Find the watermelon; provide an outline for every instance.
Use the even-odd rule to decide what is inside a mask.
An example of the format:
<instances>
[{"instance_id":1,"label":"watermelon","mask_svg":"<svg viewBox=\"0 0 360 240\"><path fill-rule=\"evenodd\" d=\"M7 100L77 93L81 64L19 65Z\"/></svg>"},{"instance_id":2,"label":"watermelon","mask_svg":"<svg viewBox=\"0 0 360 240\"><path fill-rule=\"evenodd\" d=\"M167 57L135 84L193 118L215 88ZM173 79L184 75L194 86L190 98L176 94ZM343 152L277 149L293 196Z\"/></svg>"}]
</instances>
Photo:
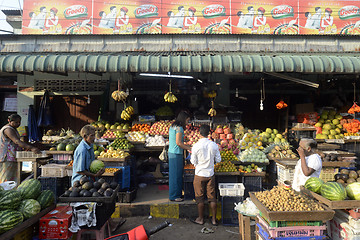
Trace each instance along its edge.
<instances>
[{"instance_id":1,"label":"watermelon","mask_svg":"<svg viewBox=\"0 0 360 240\"><path fill-rule=\"evenodd\" d=\"M17 190L21 193L22 200L23 199L37 199L41 192L41 184L39 180L35 179L29 179L24 181L18 186Z\"/></svg>"},{"instance_id":2,"label":"watermelon","mask_svg":"<svg viewBox=\"0 0 360 240\"><path fill-rule=\"evenodd\" d=\"M32 217L39 213L41 209L41 205L36 200L32 199L24 199L26 200L22 200L19 207L19 211L21 212L24 217L24 219L27 219Z\"/></svg>"},{"instance_id":3,"label":"watermelon","mask_svg":"<svg viewBox=\"0 0 360 240\"><path fill-rule=\"evenodd\" d=\"M4 189L1 185L0 187L0 192L3 191L4 191Z\"/></svg>"},{"instance_id":4,"label":"watermelon","mask_svg":"<svg viewBox=\"0 0 360 240\"><path fill-rule=\"evenodd\" d=\"M355 183L351 183L347 185L346 190L348 197L352 200L360 200L360 182L353 182Z\"/></svg>"},{"instance_id":5,"label":"watermelon","mask_svg":"<svg viewBox=\"0 0 360 240\"><path fill-rule=\"evenodd\" d=\"M322 196L332 201L338 201L345 200L347 196L347 194L345 188L340 183L336 182L325 182L321 187L320 191Z\"/></svg>"},{"instance_id":6,"label":"watermelon","mask_svg":"<svg viewBox=\"0 0 360 240\"><path fill-rule=\"evenodd\" d=\"M16 209L19 207L21 200L21 193L15 190L5 190L0 192L0 210L15 209Z\"/></svg>"},{"instance_id":7,"label":"watermelon","mask_svg":"<svg viewBox=\"0 0 360 240\"><path fill-rule=\"evenodd\" d=\"M41 193L37 199L37 200L41 206L41 209L44 209L48 207L54 203L55 199L54 193L50 190L45 190L41 192Z\"/></svg>"},{"instance_id":8,"label":"watermelon","mask_svg":"<svg viewBox=\"0 0 360 240\"><path fill-rule=\"evenodd\" d=\"M320 193L320 189L321 187L324 183L325 182L321 179L316 177L312 177L308 179L305 183L304 187L309 190L317 193Z\"/></svg>"},{"instance_id":9,"label":"watermelon","mask_svg":"<svg viewBox=\"0 0 360 240\"><path fill-rule=\"evenodd\" d=\"M104 163L100 160L95 160L91 162L90 168L90 172L95 173L96 173L100 170L105 167Z\"/></svg>"},{"instance_id":10,"label":"watermelon","mask_svg":"<svg viewBox=\"0 0 360 240\"><path fill-rule=\"evenodd\" d=\"M7 231L11 229L23 221L23 215L18 211L9 209L7 210L0 211L0 234Z\"/></svg>"}]
</instances>

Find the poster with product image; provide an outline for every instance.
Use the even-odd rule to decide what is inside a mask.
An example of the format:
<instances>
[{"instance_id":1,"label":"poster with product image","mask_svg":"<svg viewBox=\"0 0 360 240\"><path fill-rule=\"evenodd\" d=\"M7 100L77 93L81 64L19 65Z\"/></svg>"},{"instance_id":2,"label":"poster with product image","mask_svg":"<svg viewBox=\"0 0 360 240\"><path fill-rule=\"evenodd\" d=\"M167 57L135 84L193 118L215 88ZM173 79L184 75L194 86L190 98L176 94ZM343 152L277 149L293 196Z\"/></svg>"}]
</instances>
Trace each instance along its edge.
<instances>
[{"instance_id":1,"label":"poster with product image","mask_svg":"<svg viewBox=\"0 0 360 240\"><path fill-rule=\"evenodd\" d=\"M22 30L22 34L92 34L92 1L67 0L57 1L35 0L25 0L24 4Z\"/></svg>"},{"instance_id":2,"label":"poster with product image","mask_svg":"<svg viewBox=\"0 0 360 240\"><path fill-rule=\"evenodd\" d=\"M301 13L299 17L300 21L301 30L300 31L301 34L327 34L325 35L333 34L356 35L360 34L360 2L356 1L336 1L332 0L322 1L311 1L307 0L300 2L299 10Z\"/></svg>"},{"instance_id":3,"label":"poster with product image","mask_svg":"<svg viewBox=\"0 0 360 240\"><path fill-rule=\"evenodd\" d=\"M161 25L162 23L162 33L167 34L171 33L212 34L227 34L231 33L230 20L230 1L200 1L196 0L190 1L177 1L171 0L166 2L162 2L162 10L161 14L162 18Z\"/></svg>"},{"instance_id":4,"label":"poster with product image","mask_svg":"<svg viewBox=\"0 0 360 240\"><path fill-rule=\"evenodd\" d=\"M160 0L150 1L141 0L139 1L126 1L112 0L103 2L97 1L94 2L94 26L94 34L157 34L161 33Z\"/></svg>"},{"instance_id":5,"label":"poster with product image","mask_svg":"<svg viewBox=\"0 0 360 240\"><path fill-rule=\"evenodd\" d=\"M293 1L277 0L256 2L245 0L231 0L232 32L234 34L285 34L290 35L295 34L299 34L298 19L298 8L297 1Z\"/></svg>"}]
</instances>

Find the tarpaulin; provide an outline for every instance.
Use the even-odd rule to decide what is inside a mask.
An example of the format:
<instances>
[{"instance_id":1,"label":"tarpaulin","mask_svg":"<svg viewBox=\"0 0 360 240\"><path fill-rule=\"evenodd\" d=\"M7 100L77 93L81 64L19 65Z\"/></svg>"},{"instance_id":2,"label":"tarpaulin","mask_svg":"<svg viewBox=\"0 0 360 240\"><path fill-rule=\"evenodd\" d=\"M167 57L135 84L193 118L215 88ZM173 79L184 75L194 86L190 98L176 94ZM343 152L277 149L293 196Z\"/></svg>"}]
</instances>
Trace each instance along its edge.
<instances>
[{"instance_id":1,"label":"tarpaulin","mask_svg":"<svg viewBox=\"0 0 360 240\"><path fill-rule=\"evenodd\" d=\"M38 126L43 127L45 127L53 125L52 115L51 110L51 105L49 96L49 92L46 90L42 99L40 103L40 106L38 116L38 123L37 121Z\"/></svg>"},{"instance_id":2,"label":"tarpaulin","mask_svg":"<svg viewBox=\"0 0 360 240\"><path fill-rule=\"evenodd\" d=\"M40 139L40 137L37 123L36 118L35 112L33 106L34 105L30 105L29 107L28 116L28 123L29 141L31 142L35 141L39 141Z\"/></svg>"}]
</instances>

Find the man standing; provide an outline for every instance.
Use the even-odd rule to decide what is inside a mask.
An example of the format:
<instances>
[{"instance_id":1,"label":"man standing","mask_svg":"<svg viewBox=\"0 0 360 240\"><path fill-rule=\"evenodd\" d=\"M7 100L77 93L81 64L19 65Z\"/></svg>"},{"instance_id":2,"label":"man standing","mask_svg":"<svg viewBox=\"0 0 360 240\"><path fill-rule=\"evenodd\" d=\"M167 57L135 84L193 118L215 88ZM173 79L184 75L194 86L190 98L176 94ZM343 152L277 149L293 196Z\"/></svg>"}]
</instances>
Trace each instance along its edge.
<instances>
[{"instance_id":1,"label":"man standing","mask_svg":"<svg viewBox=\"0 0 360 240\"><path fill-rule=\"evenodd\" d=\"M322 167L322 161L320 155L314 152L317 148L317 143L314 139L304 138L300 140L299 147L297 150L299 154L300 158L297 163L295 167L294 177L292 185L292 188L297 191L300 191L300 186L305 184L306 180L312 177L319 177Z\"/></svg>"},{"instance_id":2,"label":"man standing","mask_svg":"<svg viewBox=\"0 0 360 240\"><path fill-rule=\"evenodd\" d=\"M185 9L184 6L179 6L178 8L178 12L175 16L176 21L174 25L179 28L183 28L184 26Z\"/></svg>"},{"instance_id":3,"label":"man standing","mask_svg":"<svg viewBox=\"0 0 360 240\"><path fill-rule=\"evenodd\" d=\"M221 160L220 152L217 144L207 138L210 132L210 127L207 125L201 125L200 129L200 133L201 137L197 143L192 147L191 163L195 166L195 175L193 185L194 185L195 197L198 207L198 216L195 220L191 220L193 223L202 225L204 222L204 206L205 190L206 192L208 201L209 201L212 213L212 217L211 221L212 225L217 225L216 218L216 202L215 185L214 166L215 162L220 162Z\"/></svg>"},{"instance_id":4,"label":"man standing","mask_svg":"<svg viewBox=\"0 0 360 240\"><path fill-rule=\"evenodd\" d=\"M255 14L254 7L252 6L250 6L246 9L248 9L248 13L245 14L243 22L243 26L246 28L251 28L249 29L253 28L253 24L254 12Z\"/></svg>"}]
</instances>

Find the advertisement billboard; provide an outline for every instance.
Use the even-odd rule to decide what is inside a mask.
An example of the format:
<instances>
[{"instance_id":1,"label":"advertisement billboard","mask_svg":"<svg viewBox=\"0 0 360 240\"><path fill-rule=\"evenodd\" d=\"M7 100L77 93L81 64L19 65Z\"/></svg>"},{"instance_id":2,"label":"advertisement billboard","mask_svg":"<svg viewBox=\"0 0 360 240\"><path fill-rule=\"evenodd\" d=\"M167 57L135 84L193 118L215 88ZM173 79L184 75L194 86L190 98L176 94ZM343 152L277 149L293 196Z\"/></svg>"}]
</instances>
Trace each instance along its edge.
<instances>
[{"instance_id":1,"label":"advertisement billboard","mask_svg":"<svg viewBox=\"0 0 360 240\"><path fill-rule=\"evenodd\" d=\"M176 0L163 1L159 0L108 0L104 1L86 0L56 0L52 1L44 0L24 0L22 34L282 34L286 35L303 34L307 35L312 34L333 34L356 35L360 34L360 1L332 0L304 0L300 1L272 0L255 1L247 0L227 0L223 1L205 0L180 1Z\"/></svg>"}]
</instances>

